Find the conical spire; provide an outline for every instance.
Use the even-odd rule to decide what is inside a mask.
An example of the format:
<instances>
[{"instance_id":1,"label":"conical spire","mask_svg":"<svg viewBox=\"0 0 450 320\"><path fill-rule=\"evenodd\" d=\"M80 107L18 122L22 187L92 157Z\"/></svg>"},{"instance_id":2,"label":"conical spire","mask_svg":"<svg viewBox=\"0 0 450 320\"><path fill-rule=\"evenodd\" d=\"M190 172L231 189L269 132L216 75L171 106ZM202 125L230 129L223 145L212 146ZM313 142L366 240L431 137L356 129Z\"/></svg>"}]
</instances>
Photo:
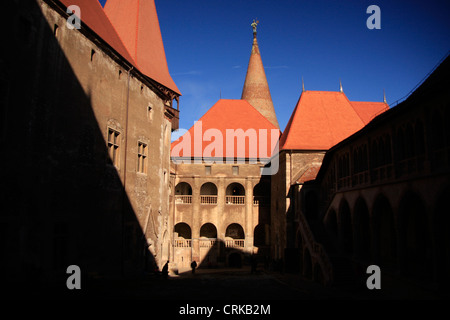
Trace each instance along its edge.
<instances>
[{"instance_id":1,"label":"conical spire","mask_svg":"<svg viewBox=\"0 0 450 320\"><path fill-rule=\"evenodd\" d=\"M241 99L245 100L258 110L262 115L272 123L275 127L279 128L279 125L276 116L269 88L264 69L257 41L257 36L256 27L259 22L254 20L251 25L253 29L253 43L249 62L245 81L242 93Z\"/></svg>"}]
</instances>

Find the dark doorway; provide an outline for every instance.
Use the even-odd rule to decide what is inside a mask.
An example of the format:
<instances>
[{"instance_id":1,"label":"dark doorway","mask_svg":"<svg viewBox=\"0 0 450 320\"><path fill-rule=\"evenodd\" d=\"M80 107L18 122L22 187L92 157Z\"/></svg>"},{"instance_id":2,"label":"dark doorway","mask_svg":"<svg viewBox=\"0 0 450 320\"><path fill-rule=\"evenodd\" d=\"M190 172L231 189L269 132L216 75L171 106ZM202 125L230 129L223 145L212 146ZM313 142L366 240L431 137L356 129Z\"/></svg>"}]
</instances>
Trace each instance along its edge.
<instances>
[{"instance_id":1,"label":"dark doorway","mask_svg":"<svg viewBox=\"0 0 450 320\"><path fill-rule=\"evenodd\" d=\"M228 263L229 267L234 268L241 268L242 266L242 258L240 253L234 252L235 253L231 253L228 258Z\"/></svg>"}]
</instances>

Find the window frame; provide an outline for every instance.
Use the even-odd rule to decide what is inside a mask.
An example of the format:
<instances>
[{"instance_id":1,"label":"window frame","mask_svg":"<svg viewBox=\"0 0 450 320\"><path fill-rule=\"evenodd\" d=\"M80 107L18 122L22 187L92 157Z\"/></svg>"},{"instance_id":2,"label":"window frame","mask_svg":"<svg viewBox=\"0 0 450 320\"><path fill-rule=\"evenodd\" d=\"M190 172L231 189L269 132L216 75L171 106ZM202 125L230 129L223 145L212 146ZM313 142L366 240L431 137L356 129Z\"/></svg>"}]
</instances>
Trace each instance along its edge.
<instances>
[{"instance_id":1,"label":"window frame","mask_svg":"<svg viewBox=\"0 0 450 320\"><path fill-rule=\"evenodd\" d=\"M107 132L107 143L109 159L111 160L112 165L118 168L119 168L120 162L119 163L120 157L120 140L121 132L110 127L108 127Z\"/></svg>"},{"instance_id":2,"label":"window frame","mask_svg":"<svg viewBox=\"0 0 450 320\"><path fill-rule=\"evenodd\" d=\"M148 164L147 166L148 150L148 144L144 142L140 141L138 141L137 159L137 163L136 172L143 174L147 174L147 170Z\"/></svg>"}]
</instances>

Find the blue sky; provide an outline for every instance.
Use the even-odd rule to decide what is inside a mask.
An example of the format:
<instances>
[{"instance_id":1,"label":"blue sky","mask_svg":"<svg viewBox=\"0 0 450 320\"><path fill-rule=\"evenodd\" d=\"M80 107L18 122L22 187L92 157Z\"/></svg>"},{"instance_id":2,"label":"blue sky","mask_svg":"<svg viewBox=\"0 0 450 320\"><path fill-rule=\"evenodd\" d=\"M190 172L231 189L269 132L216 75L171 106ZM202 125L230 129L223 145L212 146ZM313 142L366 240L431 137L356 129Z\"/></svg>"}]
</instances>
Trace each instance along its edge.
<instances>
[{"instance_id":1,"label":"blue sky","mask_svg":"<svg viewBox=\"0 0 450 320\"><path fill-rule=\"evenodd\" d=\"M381 0L361 1L237 0L155 0L170 73L182 93L180 100L180 128L188 129L221 97L227 99L240 99L252 43L251 21L258 17L258 42L280 128L283 131L301 93L301 80L303 76L306 90L338 91L340 78L347 97L354 101L382 101L384 88L388 104L400 99L413 89L450 49L450 36L449 1L387 1ZM366 27L367 7L374 4L381 8L381 30L370 30Z\"/></svg>"}]
</instances>

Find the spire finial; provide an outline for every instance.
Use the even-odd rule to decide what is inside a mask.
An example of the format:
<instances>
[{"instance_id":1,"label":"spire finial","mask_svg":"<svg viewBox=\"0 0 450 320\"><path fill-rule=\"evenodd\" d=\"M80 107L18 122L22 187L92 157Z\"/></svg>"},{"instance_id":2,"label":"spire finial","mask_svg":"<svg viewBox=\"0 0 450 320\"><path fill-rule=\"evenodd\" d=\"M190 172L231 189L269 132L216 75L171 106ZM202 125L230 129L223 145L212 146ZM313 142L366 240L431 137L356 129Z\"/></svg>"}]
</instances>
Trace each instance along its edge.
<instances>
[{"instance_id":1,"label":"spire finial","mask_svg":"<svg viewBox=\"0 0 450 320\"><path fill-rule=\"evenodd\" d=\"M339 79L340 88L340 92L343 93L343 89L341 81L341 79Z\"/></svg>"},{"instance_id":2,"label":"spire finial","mask_svg":"<svg viewBox=\"0 0 450 320\"><path fill-rule=\"evenodd\" d=\"M386 105L387 102L386 101L385 89L383 89L383 101Z\"/></svg>"},{"instance_id":3,"label":"spire finial","mask_svg":"<svg viewBox=\"0 0 450 320\"><path fill-rule=\"evenodd\" d=\"M302 75L302 92L306 91L305 90L303 77Z\"/></svg>"},{"instance_id":4,"label":"spire finial","mask_svg":"<svg viewBox=\"0 0 450 320\"><path fill-rule=\"evenodd\" d=\"M253 19L253 21L251 25L253 29L253 34L256 35L257 31L257 25L259 24L259 20L256 18L257 19Z\"/></svg>"}]
</instances>

